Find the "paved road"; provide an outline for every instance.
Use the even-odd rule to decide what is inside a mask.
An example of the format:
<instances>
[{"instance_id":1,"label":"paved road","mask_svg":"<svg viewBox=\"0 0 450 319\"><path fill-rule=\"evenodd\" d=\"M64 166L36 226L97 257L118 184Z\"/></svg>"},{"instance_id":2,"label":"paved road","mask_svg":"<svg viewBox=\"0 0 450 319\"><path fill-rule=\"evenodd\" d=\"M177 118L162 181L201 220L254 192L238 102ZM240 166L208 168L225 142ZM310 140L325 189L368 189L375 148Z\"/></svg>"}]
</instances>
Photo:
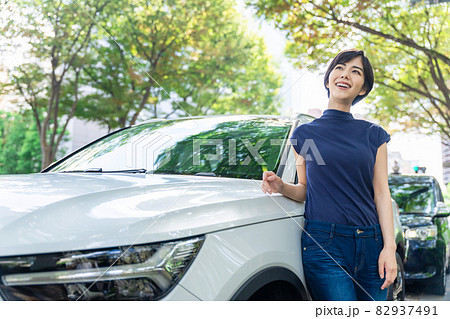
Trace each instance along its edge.
<instances>
[{"instance_id":1,"label":"paved road","mask_svg":"<svg viewBox=\"0 0 450 319\"><path fill-rule=\"evenodd\" d=\"M406 293L406 300L411 301L450 301L450 276L447 276L447 286L446 293L444 296L434 295L426 291L430 288L428 286L422 285L407 286Z\"/></svg>"}]
</instances>

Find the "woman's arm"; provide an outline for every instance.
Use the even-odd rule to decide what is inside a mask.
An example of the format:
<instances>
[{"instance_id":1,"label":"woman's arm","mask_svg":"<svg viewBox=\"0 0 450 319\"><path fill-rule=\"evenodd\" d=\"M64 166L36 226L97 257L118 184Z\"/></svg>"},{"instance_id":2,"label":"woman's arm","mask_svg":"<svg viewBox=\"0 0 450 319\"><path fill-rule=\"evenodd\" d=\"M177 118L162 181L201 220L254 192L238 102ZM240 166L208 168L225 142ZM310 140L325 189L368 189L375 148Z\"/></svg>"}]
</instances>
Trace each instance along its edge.
<instances>
[{"instance_id":1,"label":"woman's arm","mask_svg":"<svg viewBox=\"0 0 450 319\"><path fill-rule=\"evenodd\" d=\"M306 178L306 164L304 158L296 153L294 148L296 160L296 165L298 180L298 184L295 185L291 184L285 183L273 172L263 172L263 181L262 188L263 192L271 194L274 193L280 193L285 196L296 201L300 202L304 202L306 198L306 189L307 185Z\"/></svg>"},{"instance_id":2,"label":"woman's arm","mask_svg":"<svg viewBox=\"0 0 450 319\"><path fill-rule=\"evenodd\" d=\"M393 214L392 209L391 197L388 185L387 154L387 146L385 142L378 148L374 170L373 184L374 188L374 197L375 203L383 238L384 247L380 254L378 262L380 278L385 278L385 281L380 289L385 289L394 282L397 274L397 267L395 255L396 249L394 234Z\"/></svg>"}]
</instances>

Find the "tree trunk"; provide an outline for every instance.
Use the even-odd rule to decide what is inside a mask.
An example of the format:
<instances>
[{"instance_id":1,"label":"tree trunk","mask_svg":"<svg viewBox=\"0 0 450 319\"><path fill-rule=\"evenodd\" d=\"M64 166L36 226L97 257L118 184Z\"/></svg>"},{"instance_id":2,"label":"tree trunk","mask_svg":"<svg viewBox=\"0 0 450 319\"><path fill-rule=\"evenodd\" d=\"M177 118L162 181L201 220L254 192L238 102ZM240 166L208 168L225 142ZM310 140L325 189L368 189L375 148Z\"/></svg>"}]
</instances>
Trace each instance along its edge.
<instances>
[{"instance_id":1,"label":"tree trunk","mask_svg":"<svg viewBox=\"0 0 450 319\"><path fill-rule=\"evenodd\" d=\"M55 152L53 152L49 144L42 145L42 142L41 144L42 155L41 166L41 170L45 169L47 167L55 161Z\"/></svg>"}]
</instances>

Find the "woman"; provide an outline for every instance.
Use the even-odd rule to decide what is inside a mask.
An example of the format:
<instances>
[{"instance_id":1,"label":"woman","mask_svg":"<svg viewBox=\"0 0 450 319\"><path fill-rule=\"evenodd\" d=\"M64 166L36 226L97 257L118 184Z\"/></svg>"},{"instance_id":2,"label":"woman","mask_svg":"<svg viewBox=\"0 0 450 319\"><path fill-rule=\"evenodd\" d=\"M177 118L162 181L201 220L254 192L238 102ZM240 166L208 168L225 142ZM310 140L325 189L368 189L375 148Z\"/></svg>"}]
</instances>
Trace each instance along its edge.
<instances>
[{"instance_id":1,"label":"woman","mask_svg":"<svg viewBox=\"0 0 450 319\"><path fill-rule=\"evenodd\" d=\"M328 108L320 118L296 128L291 138L297 159L298 184L294 185L285 183L273 172L264 172L262 188L265 193L280 193L287 197L300 202L305 201L305 223L302 235L302 257L306 281L313 300L386 300L387 287L392 284L396 276L396 268L394 231L390 192L388 186L387 161L387 143L391 137L382 127L364 120L354 119L350 111L351 106L367 96L373 86L373 72L369 61L362 51L354 50L347 50L338 54L331 62L325 75L324 83L329 99Z\"/></svg>"}]
</instances>

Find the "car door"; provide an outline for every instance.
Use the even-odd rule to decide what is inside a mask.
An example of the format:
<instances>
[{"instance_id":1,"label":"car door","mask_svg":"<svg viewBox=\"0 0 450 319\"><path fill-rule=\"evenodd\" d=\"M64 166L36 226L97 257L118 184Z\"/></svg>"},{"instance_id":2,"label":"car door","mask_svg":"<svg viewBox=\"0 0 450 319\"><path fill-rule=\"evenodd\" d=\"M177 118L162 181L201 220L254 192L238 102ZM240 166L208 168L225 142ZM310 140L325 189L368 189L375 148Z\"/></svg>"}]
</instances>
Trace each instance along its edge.
<instances>
[{"instance_id":1,"label":"car door","mask_svg":"<svg viewBox=\"0 0 450 319\"><path fill-rule=\"evenodd\" d=\"M288 140L285 146L278 171L277 170L277 175L282 178L283 182L297 184L297 172L295 162L295 154L292 146L289 140ZM309 115L303 114L299 114L293 121L292 127L289 134L289 138L291 137L295 129L299 126L306 123L310 122L315 119L314 117Z\"/></svg>"},{"instance_id":2,"label":"car door","mask_svg":"<svg viewBox=\"0 0 450 319\"><path fill-rule=\"evenodd\" d=\"M446 257L449 264L450 264L450 216L448 217L441 217L435 218L435 223L438 228L438 234L442 234L441 235L446 247ZM444 202L444 200L440 186L438 182L434 179L433 184L435 190L435 194L437 202ZM436 213L444 213L448 212L448 208L443 210L441 209L436 211Z\"/></svg>"}]
</instances>

